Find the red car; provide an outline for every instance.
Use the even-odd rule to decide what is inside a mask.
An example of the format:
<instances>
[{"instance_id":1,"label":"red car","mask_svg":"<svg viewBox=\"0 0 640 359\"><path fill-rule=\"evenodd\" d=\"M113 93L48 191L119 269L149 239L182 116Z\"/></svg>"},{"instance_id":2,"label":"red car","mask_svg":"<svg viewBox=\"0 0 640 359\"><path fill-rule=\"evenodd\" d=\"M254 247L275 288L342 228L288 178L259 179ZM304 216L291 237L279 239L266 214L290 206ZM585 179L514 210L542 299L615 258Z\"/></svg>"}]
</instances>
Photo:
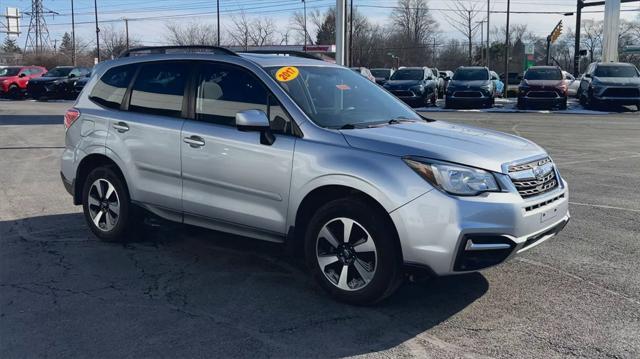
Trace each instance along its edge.
<instances>
[{"instance_id":1,"label":"red car","mask_svg":"<svg viewBox=\"0 0 640 359\"><path fill-rule=\"evenodd\" d=\"M17 98L25 93L27 88L27 85L30 79L39 77L48 71L46 68L39 66L9 66L0 68L0 96L12 98Z\"/></svg>"}]
</instances>

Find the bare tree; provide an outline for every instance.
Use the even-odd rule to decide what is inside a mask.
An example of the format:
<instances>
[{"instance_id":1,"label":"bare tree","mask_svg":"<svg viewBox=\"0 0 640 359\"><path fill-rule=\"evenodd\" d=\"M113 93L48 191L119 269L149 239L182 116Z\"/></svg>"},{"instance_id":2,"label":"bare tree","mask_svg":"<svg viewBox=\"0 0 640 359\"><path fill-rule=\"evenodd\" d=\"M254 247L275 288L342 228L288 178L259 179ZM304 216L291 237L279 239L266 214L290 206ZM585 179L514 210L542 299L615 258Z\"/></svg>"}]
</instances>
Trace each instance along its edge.
<instances>
[{"instance_id":1,"label":"bare tree","mask_svg":"<svg viewBox=\"0 0 640 359\"><path fill-rule=\"evenodd\" d=\"M397 6L391 14L391 21L395 31L390 37L390 41L395 44L395 47L400 47L394 55L402 57L404 63L419 65L424 64L424 59L430 57L432 48L428 46L430 41L437 33L438 25L431 15L426 0L398 0Z\"/></svg>"},{"instance_id":2,"label":"bare tree","mask_svg":"<svg viewBox=\"0 0 640 359\"><path fill-rule=\"evenodd\" d=\"M251 22L250 26L249 37L251 44L255 46L262 46L267 45L274 44L274 35L276 34L277 30L276 26L274 22L271 18L257 18Z\"/></svg>"},{"instance_id":3,"label":"bare tree","mask_svg":"<svg viewBox=\"0 0 640 359\"><path fill-rule=\"evenodd\" d=\"M305 19L303 12L298 11L293 14L290 20L290 28L296 33L297 39L300 43L304 43L313 44L314 40L311 38L310 34L316 32L318 27L317 27L316 23L321 13L317 10L307 15L307 22L305 27ZM305 39L305 28L306 26L306 42Z\"/></svg>"},{"instance_id":4,"label":"bare tree","mask_svg":"<svg viewBox=\"0 0 640 359\"><path fill-rule=\"evenodd\" d=\"M169 45L188 46L198 45L209 46L217 45L216 32L215 26L209 24L195 23L189 23L180 25L175 23L165 24L168 33L165 39Z\"/></svg>"},{"instance_id":5,"label":"bare tree","mask_svg":"<svg viewBox=\"0 0 640 359\"><path fill-rule=\"evenodd\" d=\"M596 57L595 55L602 46L603 27L603 23L600 21L588 20L584 20L582 27L582 32L581 39L582 45L586 47L589 52L590 58L590 62L593 62Z\"/></svg>"},{"instance_id":6,"label":"bare tree","mask_svg":"<svg viewBox=\"0 0 640 359\"><path fill-rule=\"evenodd\" d=\"M101 56L112 59L118 56L127 49L127 40L125 32L121 30L116 30L113 25L109 25L102 28L100 32L101 50ZM138 42L137 40L130 38L129 43L130 46L137 46Z\"/></svg>"},{"instance_id":7,"label":"bare tree","mask_svg":"<svg viewBox=\"0 0 640 359\"><path fill-rule=\"evenodd\" d=\"M445 12L444 15L449 21L450 25L460 33L467 39L468 47L468 64L471 65L473 60L472 56L472 41L475 34L481 25L478 22L478 18L482 15L481 10L481 6L478 2L457 0L450 6L451 12Z\"/></svg>"}]
</instances>

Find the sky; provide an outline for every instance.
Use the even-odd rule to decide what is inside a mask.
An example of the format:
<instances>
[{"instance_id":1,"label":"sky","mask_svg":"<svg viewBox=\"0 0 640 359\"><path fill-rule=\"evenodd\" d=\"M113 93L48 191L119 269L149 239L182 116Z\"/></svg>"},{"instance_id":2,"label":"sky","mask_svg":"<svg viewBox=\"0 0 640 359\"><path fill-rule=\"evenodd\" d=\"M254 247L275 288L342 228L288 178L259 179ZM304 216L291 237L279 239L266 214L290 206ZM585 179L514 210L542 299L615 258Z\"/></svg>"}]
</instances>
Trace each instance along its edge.
<instances>
[{"instance_id":1,"label":"sky","mask_svg":"<svg viewBox=\"0 0 640 359\"><path fill-rule=\"evenodd\" d=\"M157 45L165 43L165 24L169 22L175 23L196 22L215 24L216 18L216 0L97 0L100 27L113 26L116 30L124 28L124 17L130 19L129 26L130 36L148 45ZM557 12L561 14L522 14L512 13L510 24L527 24L529 29L537 35L546 36L560 19L564 20L565 28L575 26L575 17L562 15L561 13L575 11L576 0L511 0L511 11L536 11ZM302 10L302 2L298 0L220 0L220 9L221 23L223 30L230 22L230 17L244 11L248 17L271 17L280 28L286 26L294 12ZM57 12L46 16L51 40L60 40L65 31L71 32L71 0L43 0L45 9ZM75 0L76 35L86 42L95 45L94 9L92 0ZM389 15L396 0L354 0L354 6L372 22L383 25L389 23ZM452 27L444 16L456 0L429 0L428 4L434 17L438 20L441 34L445 38L455 38L462 39L462 35ZM0 0L0 11L3 15L8 7L17 7L22 13L31 9L31 0ZM640 2L622 4L621 19L631 19L640 14ZM336 0L306 0L308 13L315 10L324 11L335 4ZM492 13L490 18L491 26L504 26L506 18L505 13ZM21 24L22 35L18 39L19 45L23 47L30 18L24 14ZM507 0L490 0L491 11L506 11ZM602 20L603 12L583 13L583 19ZM476 2L483 13L482 21L486 16L487 0L465 0L469 2ZM587 8L583 11L604 11L604 6ZM0 33L0 41L4 40L5 35ZM476 41L480 41L480 33L478 32Z\"/></svg>"}]
</instances>

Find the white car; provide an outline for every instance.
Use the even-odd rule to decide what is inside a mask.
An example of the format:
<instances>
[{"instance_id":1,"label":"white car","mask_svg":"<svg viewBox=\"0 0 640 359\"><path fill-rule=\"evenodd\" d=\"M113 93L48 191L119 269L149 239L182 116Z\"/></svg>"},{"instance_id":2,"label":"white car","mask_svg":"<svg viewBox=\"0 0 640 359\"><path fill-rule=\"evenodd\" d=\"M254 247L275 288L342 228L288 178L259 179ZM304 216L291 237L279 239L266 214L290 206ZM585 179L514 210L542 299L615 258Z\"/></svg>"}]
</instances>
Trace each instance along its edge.
<instances>
[{"instance_id":1,"label":"white car","mask_svg":"<svg viewBox=\"0 0 640 359\"><path fill-rule=\"evenodd\" d=\"M571 74L566 71L562 71L563 75L563 81L568 89L567 92L568 97L576 97L577 95L577 91L580 86L580 81L581 83L582 76L581 76L577 79Z\"/></svg>"}]
</instances>

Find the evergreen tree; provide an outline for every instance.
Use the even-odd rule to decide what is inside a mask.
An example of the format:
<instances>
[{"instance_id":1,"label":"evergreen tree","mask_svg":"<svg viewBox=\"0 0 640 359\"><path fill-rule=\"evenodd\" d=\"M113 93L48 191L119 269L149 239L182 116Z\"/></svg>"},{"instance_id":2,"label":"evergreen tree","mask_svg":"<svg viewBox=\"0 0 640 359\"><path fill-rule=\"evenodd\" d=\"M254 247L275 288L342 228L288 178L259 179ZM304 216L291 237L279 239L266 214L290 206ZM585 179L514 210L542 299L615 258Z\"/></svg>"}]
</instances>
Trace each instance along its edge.
<instances>
[{"instance_id":1,"label":"evergreen tree","mask_svg":"<svg viewBox=\"0 0 640 359\"><path fill-rule=\"evenodd\" d=\"M8 37L6 37L4 42L2 46L0 48L3 52L8 53L21 53L22 51L18 45L17 44L16 39L12 39Z\"/></svg>"},{"instance_id":2,"label":"evergreen tree","mask_svg":"<svg viewBox=\"0 0 640 359\"><path fill-rule=\"evenodd\" d=\"M59 47L59 51L64 54L68 56L71 56L73 52L73 43L71 35L67 32L65 32L61 40L60 46Z\"/></svg>"}]
</instances>

